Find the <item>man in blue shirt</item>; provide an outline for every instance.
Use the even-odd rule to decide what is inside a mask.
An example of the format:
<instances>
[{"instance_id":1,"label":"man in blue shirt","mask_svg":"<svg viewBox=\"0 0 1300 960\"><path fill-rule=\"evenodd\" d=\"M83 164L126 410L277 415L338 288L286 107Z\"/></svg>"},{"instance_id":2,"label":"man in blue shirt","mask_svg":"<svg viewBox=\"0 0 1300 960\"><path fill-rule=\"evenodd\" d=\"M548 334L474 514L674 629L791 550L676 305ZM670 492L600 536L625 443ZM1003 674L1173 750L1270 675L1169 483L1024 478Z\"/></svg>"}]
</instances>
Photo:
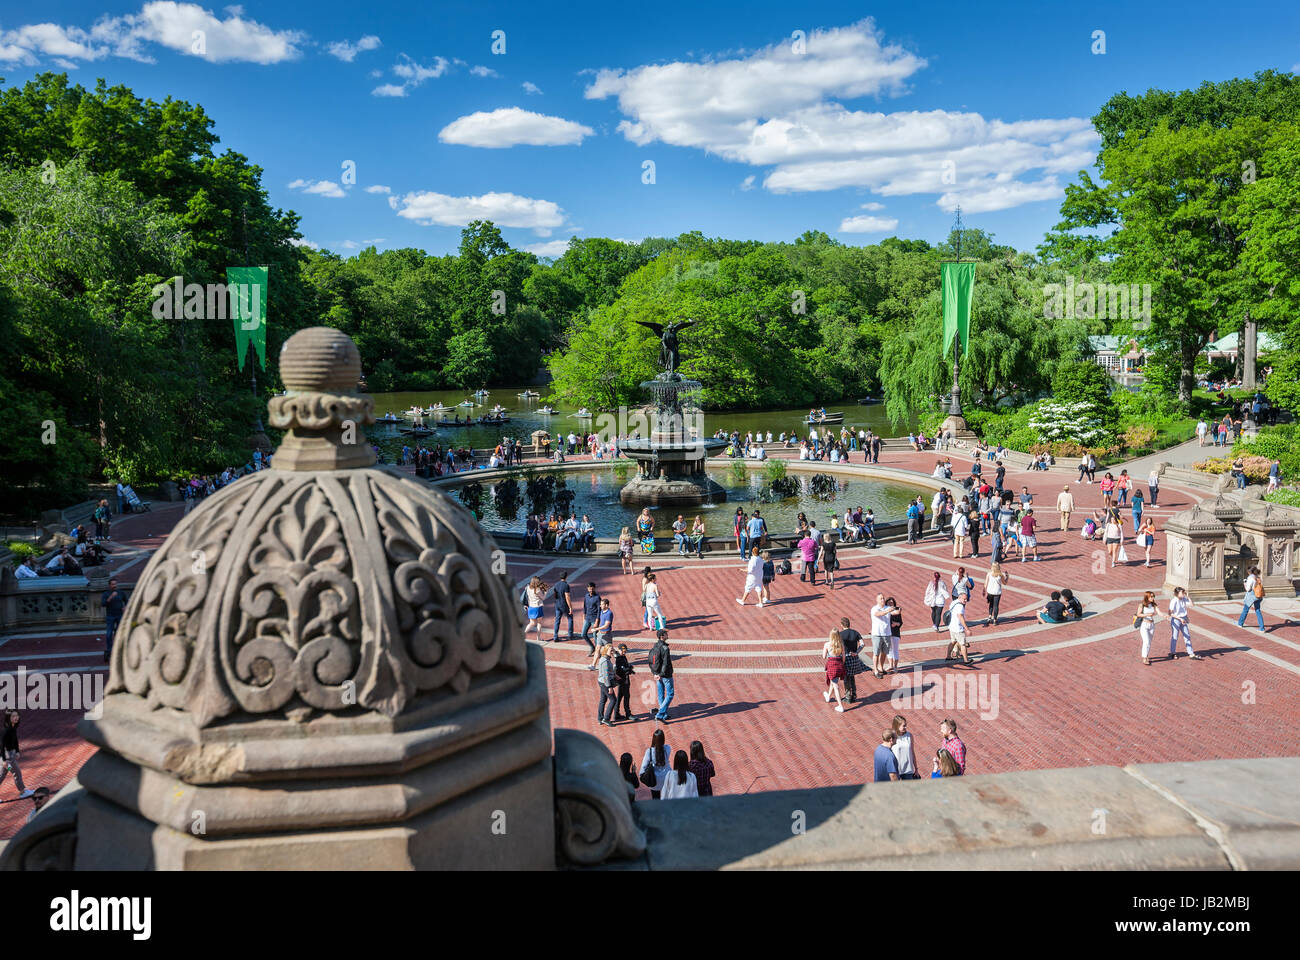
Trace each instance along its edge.
<instances>
[{"instance_id":1,"label":"man in blue shirt","mask_svg":"<svg viewBox=\"0 0 1300 960\"><path fill-rule=\"evenodd\" d=\"M596 590L595 582L589 582L586 594L583 598L584 608L584 625L581 638L589 645L589 652L594 654L596 646L590 636L590 632L593 628L597 628L597 637L599 638L598 620L601 608L601 599Z\"/></svg>"},{"instance_id":2,"label":"man in blue shirt","mask_svg":"<svg viewBox=\"0 0 1300 960\"><path fill-rule=\"evenodd\" d=\"M767 532L766 521L762 518L758 509L755 509L747 524L747 531L751 550L758 550L762 544L762 539Z\"/></svg>"},{"instance_id":3,"label":"man in blue shirt","mask_svg":"<svg viewBox=\"0 0 1300 960\"><path fill-rule=\"evenodd\" d=\"M874 782L883 782L896 781L900 779L898 763L892 749L896 739L896 735L892 729L886 729L882 736L882 743L874 749Z\"/></svg>"}]
</instances>

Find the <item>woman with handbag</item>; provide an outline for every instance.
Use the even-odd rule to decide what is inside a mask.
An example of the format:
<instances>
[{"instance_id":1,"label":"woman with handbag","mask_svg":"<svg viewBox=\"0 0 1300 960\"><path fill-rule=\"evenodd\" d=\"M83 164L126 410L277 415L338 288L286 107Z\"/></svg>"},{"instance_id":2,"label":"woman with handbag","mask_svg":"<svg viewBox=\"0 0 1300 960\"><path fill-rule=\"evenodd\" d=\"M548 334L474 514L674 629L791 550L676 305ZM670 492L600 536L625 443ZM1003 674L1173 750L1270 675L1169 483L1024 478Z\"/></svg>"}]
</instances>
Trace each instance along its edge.
<instances>
[{"instance_id":1,"label":"woman with handbag","mask_svg":"<svg viewBox=\"0 0 1300 960\"><path fill-rule=\"evenodd\" d=\"M886 668L885 673L895 673L900 663L900 644L903 620L901 610L897 605L894 597L886 597L885 604L894 610L890 615L890 650L886 662Z\"/></svg>"},{"instance_id":2,"label":"woman with handbag","mask_svg":"<svg viewBox=\"0 0 1300 960\"><path fill-rule=\"evenodd\" d=\"M943 581L940 573L936 571L933 575L932 580L927 584L924 595L924 602L931 609L932 623L937 634L943 632L942 615L949 598L949 592L947 586Z\"/></svg>"},{"instance_id":3,"label":"woman with handbag","mask_svg":"<svg viewBox=\"0 0 1300 960\"><path fill-rule=\"evenodd\" d=\"M1244 586L1245 590L1242 610L1237 625L1243 628L1249 612L1253 607L1260 631L1264 631L1265 627L1261 609L1261 604L1266 592L1262 583L1259 567L1255 566L1250 566Z\"/></svg>"},{"instance_id":4,"label":"woman with handbag","mask_svg":"<svg viewBox=\"0 0 1300 960\"><path fill-rule=\"evenodd\" d=\"M650 747L646 750L639 771L639 779L642 784L650 788L653 799L660 799L660 791L669 769L670 748L666 745L664 731L658 728L652 735Z\"/></svg>"},{"instance_id":5,"label":"woman with handbag","mask_svg":"<svg viewBox=\"0 0 1300 960\"><path fill-rule=\"evenodd\" d=\"M1152 663L1149 658L1151 642L1154 636L1154 625L1158 615L1158 608L1152 591L1145 591L1138 610L1134 616L1134 625L1139 629L1142 641L1141 652L1143 663L1148 666Z\"/></svg>"},{"instance_id":6,"label":"woman with handbag","mask_svg":"<svg viewBox=\"0 0 1300 960\"><path fill-rule=\"evenodd\" d=\"M1143 547L1145 554L1145 559L1144 566L1150 567L1150 553L1154 543L1154 537L1156 529L1153 518L1148 517L1142 524L1137 534L1137 543Z\"/></svg>"},{"instance_id":7,"label":"woman with handbag","mask_svg":"<svg viewBox=\"0 0 1300 960\"><path fill-rule=\"evenodd\" d=\"M628 527L624 526L621 532L618 544L619 555L622 572L624 575L633 573L633 550L634 542Z\"/></svg>"},{"instance_id":8,"label":"woman with handbag","mask_svg":"<svg viewBox=\"0 0 1300 960\"><path fill-rule=\"evenodd\" d=\"M1009 581L1009 575L1003 571L999 564L995 563L991 565L984 584L984 591L988 607L988 618L985 625L997 625L1000 613L1000 602L1004 587Z\"/></svg>"},{"instance_id":9,"label":"woman with handbag","mask_svg":"<svg viewBox=\"0 0 1300 960\"><path fill-rule=\"evenodd\" d=\"M706 534L706 530L705 525L701 517L697 515L694 519L689 539L690 550L694 551L698 559L703 559L702 552Z\"/></svg>"},{"instance_id":10,"label":"woman with handbag","mask_svg":"<svg viewBox=\"0 0 1300 960\"><path fill-rule=\"evenodd\" d=\"M640 601L643 611L643 629L650 629L650 618L649 611L646 604L646 589L651 573L651 567L647 566L643 569L642 575Z\"/></svg>"},{"instance_id":11,"label":"woman with handbag","mask_svg":"<svg viewBox=\"0 0 1300 960\"><path fill-rule=\"evenodd\" d=\"M841 688L843 687L846 674L844 646L839 631L832 630L823 650L827 688L823 693L825 701L829 703L833 694L837 705L834 710L839 713L844 712Z\"/></svg>"}]
</instances>

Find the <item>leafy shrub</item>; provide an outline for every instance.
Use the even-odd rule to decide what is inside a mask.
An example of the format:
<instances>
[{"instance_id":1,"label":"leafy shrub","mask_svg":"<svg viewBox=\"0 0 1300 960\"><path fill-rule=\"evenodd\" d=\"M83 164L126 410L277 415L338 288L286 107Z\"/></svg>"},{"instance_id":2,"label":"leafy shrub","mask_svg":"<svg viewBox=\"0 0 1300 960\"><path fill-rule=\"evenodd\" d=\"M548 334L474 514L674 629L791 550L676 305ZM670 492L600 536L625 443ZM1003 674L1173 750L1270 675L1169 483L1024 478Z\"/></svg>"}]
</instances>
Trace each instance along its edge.
<instances>
[{"instance_id":1,"label":"leafy shrub","mask_svg":"<svg viewBox=\"0 0 1300 960\"><path fill-rule=\"evenodd\" d=\"M787 472L787 466L785 461L774 459L767 462L764 468L764 477L769 483L774 484L779 480L785 479Z\"/></svg>"},{"instance_id":2,"label":"leafy shrub","mask_svg":"<svg viewBox=\"0 0 1300 960\"><path fill-rule=\"evenodd\" d=\"M1054 400L1061 403L1089 403L1100 406L1106 403L1113 385L1113 381L1105 369L1095 362L1087 361L1062 362L1058 367L1052 380L1052 392Z\"/></svg>"},{"instance_id":3,"label":"leafy shrub","mask_svg":"<svg viewBox=\"0 0 1300 960\"><path fill-rule=\"evenodd\" d=\"M41 550L36 545L22 541L10 541L6 545L9 550L14 554L17 562L20 563L30 556L35 558L41 554Z\"/></svg>"},{"instance_id":4,"label":"leafy shrub","mask_svg":"<svg viewBox=\"0 0 1300 960\"><path fill-rule=\"evenodd\" d=\"M1113 439L1106 426L1102 405L1092 401L1082 401L1066 403L1047 401L1039 404L1037 410L1026 426L1036 431L1039 443L1066 440L1094 446L1110 446Z\"/></svg>"},{"instance_id":5,"label":"leafy shrub","mask_svg":"<svg viewBox=\"0 0 1300 960\"><path fill-rule=\"evenodd\" d=\"M1144 425L1135 425L1127 428L1123 434L1123 439L1126 446L1130 448L1147 447L1154 443L1158 433L1156 427Z\"/></svg>"},{"instance_id":6,"label":"leafy shrub","mask_svg":"<svg viewBox=\"0 0 1300 960\"><path fill-rule=\"evenodd\" d=\"M1263 496L1265 500L1271 502L1285 505L1300 508L1300 491L1292 488L1281 488Z\"/></svg>"},{"instance_id":7,"label":"leafy shrub","mask_svg":"<svg viewBox=\"0 0 1300 960\"><path fill-rule=\"evenodd\" d=\"M1250 455L1246 455L1242 457L1246 478L1253 482L1266 482L1271 463L1268 458ZM1198 471L1216 475L1227 473L1231 471L1235 457L1213 458L1197 462L1192 466Z\"/></svg>"},{"instance_id":8,"label":"leafy shrub","mask_svg":"<svg viewBox=\"0 0 1300 960\"><path fill-rule=\"evenodd\" d=\"M1248 440L1240 440L1234 445L1233 452L1239 454L1247 454L1279 461L1282 476L1287 479L1300 479L1300 425L1295 423L1261 428L1255 438Z\"/></svg>"},{"instance_id":9,"label":"leafy shrub","mask_svg":"<svg viewBox=\"0 0 1300 960\"><path fill-rule=\"evenodd\" d=\"M743 460L733 460L729 468L733 480L739 483L747 481L748 476L748 472L746 464Z\"/></svg>"}]
</instances>

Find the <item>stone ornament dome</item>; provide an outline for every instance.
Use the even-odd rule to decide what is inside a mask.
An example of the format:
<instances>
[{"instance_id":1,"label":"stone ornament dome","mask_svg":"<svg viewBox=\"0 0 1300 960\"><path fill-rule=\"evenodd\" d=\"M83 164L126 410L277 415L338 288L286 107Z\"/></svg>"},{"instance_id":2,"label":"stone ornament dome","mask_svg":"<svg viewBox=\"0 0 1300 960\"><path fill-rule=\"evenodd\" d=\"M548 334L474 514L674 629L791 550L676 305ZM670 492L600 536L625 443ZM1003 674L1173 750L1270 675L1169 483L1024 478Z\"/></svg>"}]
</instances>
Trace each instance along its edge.
<instances>
[{"instance_id":1,"label":"stone ornament dome","mask_svg":"<svg viewBox=\"0 0 1300 960\"><path fill-rule=\"evenodd\" d=\"M525 645L511 583L493 568L493 544L462 505L394 469L377 465L362 427L373 422L373 399L355 392L361 361L352 339L331 328L309 328L292 335L283 346L280 363L286 394L270 401L270 423L289 432L269 468L238 480L194 507L151 559L126 608L113 655L108 693L143 697L149 707L179 710L199 729L224 720L307 720L321 713L396 716L417 704L464 695L480 680L525 679Z\"/></svg>"}]
</instances>

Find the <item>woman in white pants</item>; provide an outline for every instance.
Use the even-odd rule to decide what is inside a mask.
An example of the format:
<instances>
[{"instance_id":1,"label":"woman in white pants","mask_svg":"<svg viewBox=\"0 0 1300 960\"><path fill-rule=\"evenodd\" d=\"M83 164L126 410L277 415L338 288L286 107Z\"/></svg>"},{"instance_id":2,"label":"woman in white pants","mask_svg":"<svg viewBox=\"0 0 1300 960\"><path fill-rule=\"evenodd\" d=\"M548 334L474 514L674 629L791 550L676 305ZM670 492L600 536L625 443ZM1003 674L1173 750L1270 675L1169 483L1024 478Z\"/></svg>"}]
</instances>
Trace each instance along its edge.
<instances>
[{"instance_id":1,"label":"woman in white pants","mask_svg":"<svg viewBox=\"0 0 1300 960\"><path fill-rule=\"evenodd\" d=\"M1188 597L1184 587L1176 587L1169 605L1169 613L1171 625L1170 646L1170 659L1177 659L1177 641L1180 634L1183 636L1187 655L1190 660L1200 660L1205 659L1195 653L1191 644L1188 616L1188 612L1192 603Z\"/></svg>"},{"instance_id":2,"label":"woman in white pants","mask_svg":"<svg viewBox=\"0 0 1300 960\"><path fill-rule=\"evenodd\" d=\"M646 575L645 594L645 599L647 616L652 628L667 628L667 619L661 607L661 593L656 581L656 574L652 572Z\"/></svg>"},{"instance_id":3,"label":"woman in white pants","mask_svg":"<svg viewBox=\"0 0 1300 960\"><path fill-rule=\"evenodd\" d=\"M1158 617L1158 608L1155 602L1154 593L1146 590L1136 615L1139 619L1139 628L1142 642L1141 655L1145 665L1152 665L1149 657L1151 643L1154 637L1155 622Z\"/></svg>"}]
</instances>

